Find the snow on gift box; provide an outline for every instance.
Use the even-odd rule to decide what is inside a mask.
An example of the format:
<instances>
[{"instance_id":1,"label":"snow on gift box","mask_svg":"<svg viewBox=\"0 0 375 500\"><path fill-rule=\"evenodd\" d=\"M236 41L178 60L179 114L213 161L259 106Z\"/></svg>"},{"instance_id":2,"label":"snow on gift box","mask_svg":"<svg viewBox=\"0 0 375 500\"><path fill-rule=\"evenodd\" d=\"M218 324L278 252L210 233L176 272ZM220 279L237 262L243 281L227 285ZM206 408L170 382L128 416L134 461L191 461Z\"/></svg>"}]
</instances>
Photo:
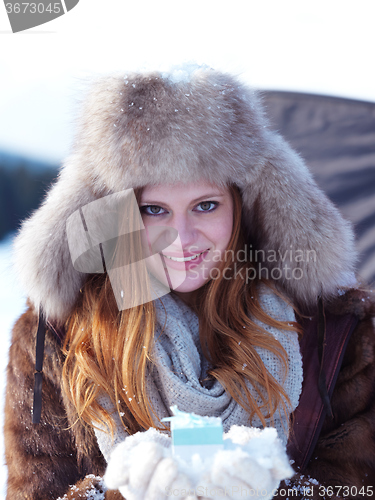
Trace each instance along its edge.
<instances>
[{"instance_id":1,"label":"snow on gift box","mask_svg":"<svg viewBox=\"0 0 375 500\"><path fill-rule=\"evenodd\" d=\"M171 409L174 415L163 419L163 421L171 421L172 447L172 451L173 455L188 462L191 461L194 454L198 454L201 459L211 458L218 451L223 448L223 429L220 417L210 417L200 416L193 413L187 413L178 410L177 406L172 406Z\"/></svg>"},{"instance_id":2,"label":"snow on gift box","mask_svg":"<svg viewBox=\"0 0 375 500\"><path fill-rule=\"evenodd\" d=\"M277 432L274 428L260 429L242 426L232 426L229 432L224 434L222 444L219 443L218 419L210 417L202 417L192 414L183 414L175 408L175 417L170 418L173 427L172 434L177 437L177 443L184 434L178 434L184 421L194 439L189 457L182 458L179 454L181 444L172 444L172 438L152 428L145 432L140 432L129 437L113 450L104 479L110 489L118 489L127 500L146 500L168 498L187 498L204 497L213 499L224 496L237 500L243 499L244 496L257 497L267 500L273 496L282 479L290 478L293 473L285 450L277 436ZM201 437L204 432L211 438L205 440L207 444L195 442L197 437ZM211 446L219 446L214 454L207 453ZM203 431L197 431L199 422L203 422ZM216 444L211 442L218 437ZM211 423L213 431L209 431Z\"/></svg>"}]
</instances>

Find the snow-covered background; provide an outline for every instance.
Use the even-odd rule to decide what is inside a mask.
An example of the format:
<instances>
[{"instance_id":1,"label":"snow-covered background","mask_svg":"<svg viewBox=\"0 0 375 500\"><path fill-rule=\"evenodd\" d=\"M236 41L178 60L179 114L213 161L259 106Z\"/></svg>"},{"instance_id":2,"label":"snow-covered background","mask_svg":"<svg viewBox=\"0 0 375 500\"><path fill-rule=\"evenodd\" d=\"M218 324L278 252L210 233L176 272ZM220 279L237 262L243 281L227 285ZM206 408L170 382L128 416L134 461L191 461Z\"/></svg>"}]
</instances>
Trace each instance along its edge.
<instances>
[{"instance_id":1,"label":"snow-covered background","mask_svg":"<svg viewBox=\"0 0 375 500\"><path fill-rule=\"evenodd\" d=\"M128 71L145 68L164 69L169 65L191 60L235 73L244 81L256 87L267 89L309 92L375 101L375 66L373 62L373 21L375 17L375 2L371 0L358 0L355 4L346 0L263 0L203 0L143 0L139 1L107 0L80 0L79 4L65 15L49 23L24 32L13 34L4 7L0 4L0 149L58 163L68 154L74 129L73 120L75 105L83 79L93 74L116 71ZM10 268L11 254L10 237L0 243L0 323L3 347L0 352L0 390L2 395L5 385L5 371L10 328L24 307L24 300ZM6 471L4 465L0 470L0 500L4 500ZM4 442L0 433L0 458Z\"/></svg>"},{"instance_id":2,"label":"snow-covered background","mask_svg":"<svg viewBox=\"0 0 375 500\"><path fill-rule=\"evenodd\" d=\"M15 320L25 308L25 300L20 289L18 287L10 265L11 259L11 246L12 237L11 235L0 243L0 320L1 342L2 346L0 350L0 401L3 401L6 373L6 367L8 354L10 331ZM0 500L5 499L6 467L3 464L3 460L1 460L0 475ZM1 431L0 438L0 446L1 458L3 454L3 434ZM0 426L3 427L3 411L0 411Z\"/></svg>"}]
</instances>

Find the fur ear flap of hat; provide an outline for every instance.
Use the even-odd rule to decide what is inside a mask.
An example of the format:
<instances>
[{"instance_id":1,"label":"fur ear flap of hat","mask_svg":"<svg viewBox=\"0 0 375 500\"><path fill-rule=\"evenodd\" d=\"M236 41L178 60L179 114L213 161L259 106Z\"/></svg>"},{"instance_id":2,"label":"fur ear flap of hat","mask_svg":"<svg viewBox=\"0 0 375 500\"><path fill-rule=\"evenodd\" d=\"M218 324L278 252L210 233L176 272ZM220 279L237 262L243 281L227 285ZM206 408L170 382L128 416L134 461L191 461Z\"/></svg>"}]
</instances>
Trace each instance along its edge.
<instances>
[{"instance_id":1,"label":"fur ear flap of hat","mask_svg":"<svg viewBox=\"0 0 375 500\"><path fill-rule=\"evenodd\" d=\"M40 208L23 224L15 242L15 264L22 283L36 308L41 305L47 318L56 322L65 322L87 277L73 268L66 232L66 221L73 212L94 200L119 191L151 184L192 182L202 179L221 185L235 183L242 192L245 229L252 247L263 251L262 266L295 303L310 305L315 303L320 292L326 298L336 294L338 288L355 285L354 270L356 255L352 228L326 196L317 186L303 161L281 136L269 129L258 94L230 75L199 67L186 78L175 80L173 76L153 73L103 77L93 83L84 102L72 153L63 166L57 180Z\"/></svg>"}]
</instances>

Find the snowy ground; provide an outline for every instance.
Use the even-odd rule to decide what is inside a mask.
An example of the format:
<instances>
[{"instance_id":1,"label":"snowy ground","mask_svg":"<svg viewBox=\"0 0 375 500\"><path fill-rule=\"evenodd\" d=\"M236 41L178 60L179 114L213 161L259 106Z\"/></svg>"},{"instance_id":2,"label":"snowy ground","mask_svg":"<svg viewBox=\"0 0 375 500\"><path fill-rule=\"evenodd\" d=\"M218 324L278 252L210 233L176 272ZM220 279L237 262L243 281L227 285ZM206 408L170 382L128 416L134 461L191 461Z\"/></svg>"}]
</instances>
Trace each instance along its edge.
<instances>
[{"instance_id":1,"label":"snowy ground","mask_svg":"<svg viewBox=\"0 0 375 500\"><path fill-rule=\"evenodd\" d=\"M14 274L11 269L11 247L12 237L9 237L0 243L0 320L1 342L3 347L0 351L0 399L1 403L0 420L1 431L0 436L0 454L1 458L0 471L0 500L5 500L5 489L7 473L4 463L4 449L3 434L2 430L3 426L3 414L4 394L6 381L5 374L8 354L10 331L14 322L25 308L25 300L16 282Z\"/></svg>"}]
</instances>

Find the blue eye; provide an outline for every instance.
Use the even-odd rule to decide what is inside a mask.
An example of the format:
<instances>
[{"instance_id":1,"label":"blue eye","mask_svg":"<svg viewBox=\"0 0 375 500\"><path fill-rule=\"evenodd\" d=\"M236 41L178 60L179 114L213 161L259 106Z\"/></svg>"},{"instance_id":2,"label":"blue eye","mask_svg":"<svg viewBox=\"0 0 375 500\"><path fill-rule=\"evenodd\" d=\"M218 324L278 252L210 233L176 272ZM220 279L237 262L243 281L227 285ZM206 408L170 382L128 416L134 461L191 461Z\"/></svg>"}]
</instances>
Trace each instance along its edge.
<instances>
[{"instance_id":1,"label":"blue eye","mask_svg":"<svg viewBox=\"0 0 375 500\"><path fill-rule=\"evenodd\" d=\"M216 209L219 203L217 202L209 201L205 201L200 203L199 203L197 207L202 207L200 208L202 209L197 211L204 212L210 212Z\"/></svg>"},{"instance_id":2,"label":"blue eye","mask_svg":"<svg viewBox=\"0 0 375 500\"><path fill-rule=\"evenodd\" d=\"M145 205L140 207L141 213L148 216L159 216L169 213L160 206L156 205ZM200 212L211 212L215 210L219 204L219 202L213 201L205 201L200 203L196 206L194 210Z\"/></svg>"},{"instance_id":3,"label":"blue eye","mask_svg":"<svg viewBox=\"0 0 375 500\"><path fill-rule=\"evenodd\" d=\"M140 207L141 214L142 213L151 216L156 216L161 215L165 213L165 211L162 207L155 205L147 205Z\"/></svg>"}]
</instances>

